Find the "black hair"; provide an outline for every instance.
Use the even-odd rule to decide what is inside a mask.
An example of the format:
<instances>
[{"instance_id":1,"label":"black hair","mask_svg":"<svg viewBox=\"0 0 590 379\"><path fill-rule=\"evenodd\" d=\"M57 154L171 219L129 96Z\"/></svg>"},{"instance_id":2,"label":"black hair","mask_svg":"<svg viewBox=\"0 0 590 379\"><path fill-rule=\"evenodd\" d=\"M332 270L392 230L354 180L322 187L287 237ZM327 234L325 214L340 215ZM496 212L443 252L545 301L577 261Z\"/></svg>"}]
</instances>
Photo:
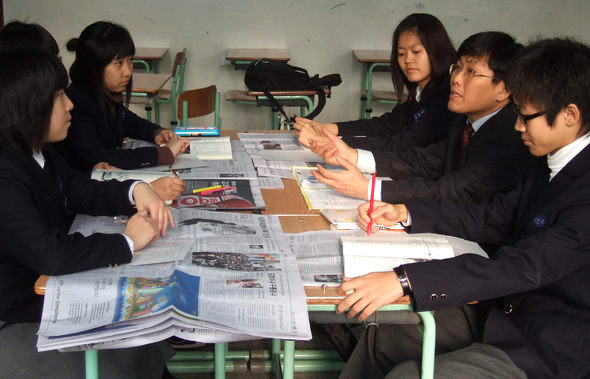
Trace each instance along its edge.
<instances>
[{"instance_id":1,"label":"black hair","mask_svg":"<svg viewBox=\"0 0 590 379\"><path fill-rule=\"evenodd\" d=\"M522 52L511 67L506 80L507 87L511 92L512 97L518 104L529 104L546 112L545 116L550 126L553 124L558 113L570 104L576 104L580 111L582 123L580 135L584 134L590 130L590 47L582 43L569 38L554 38L550 39L540 39L530 43Z\"/></svg>"},{"instance_id":2,"label":"black hair","mask_svg":"<svg viewBox=\"0 0 590 379\"><path fill-rule=\"evenodd\" d=\"M29 24L14 20L5 25L0 31L0 47L20 46L29 45L44 48L57 56L59 53L59 48L57 43L51 34L46 29L39 25L32 23Z\"/></svg>"},{"instance_id":3,"label":"black hair","mask_svg":"<svg viewBox=\"0 0 590 379\"><path fill-rule=\"evenodd\" d=\"M407 31L412 31L416 33L425 49L428 56L431 69L431 76L430 80L437 85L443 81L449 81L448 73L449 67L454 62L456 52L446 30L442 24L435 16L429 14L415 13L406 17L396 28L393 34L392 43L391 60L392 70L391 72L393 85L400 103L403 97L404 85L408 90L408 99L411 101L415 100L415 96L417 84L409 81L403 73L399 65L397 57L398 40L401 34Z\"/></svg>"},{"instance_id":4,"label":"black hair","mask_svg":"<svg viewBox=\"0 0 590 379\"><path fill-rule=\"evenodd\" d=\"M67 73L63 65L56 55L45 49L37 47L25 46L27 47L10 47L0 49L0 114L0 146L12 150L20 151L29 154L42 149L48 135L53 106L57 92L66 88L68 81Z\"/></svg>"},{"instance_id":5,"label":"black hair","mask_svg":"<svg viewBox=\"0 0 590 379\"><path fill-rule=\"evenodd\" d=\"M115 59L135 55L135 46L129 32L125 27L106 21L98 21L86 27L78 38L71 39L67 44L67 50L75 52L76 57L70 69L70 77L73 83L81 85L95 97L104 112L105 97L104 92L104 68ZM126 87L126 102L128 105L131 94L132 83L131 78Z\"/></svg>"},{"instance_id":6,"label":"black hair","mask_svg":"<svg viewBox=\"0 0 590 379\"><path fill-rule=\"evenodd\" d=\"M462 43L457 52L456 60L459 61L461 57L488 58L488 66L493 72L495 79L492 80L496 83L505 79L511 64L518 53L522 49L522 45L516 42L513 37L503 32L491 31L477 33L469 37Z\"/></svg>"}]
</instances>

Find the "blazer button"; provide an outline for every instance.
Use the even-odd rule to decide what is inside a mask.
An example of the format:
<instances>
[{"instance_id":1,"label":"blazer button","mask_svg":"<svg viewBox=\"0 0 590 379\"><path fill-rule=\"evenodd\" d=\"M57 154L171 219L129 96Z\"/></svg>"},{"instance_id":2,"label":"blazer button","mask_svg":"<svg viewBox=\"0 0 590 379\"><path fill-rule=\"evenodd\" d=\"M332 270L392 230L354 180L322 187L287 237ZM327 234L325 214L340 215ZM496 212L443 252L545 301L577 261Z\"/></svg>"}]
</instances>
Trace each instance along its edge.
<instances>
[{"instance_id":1,"label":"blazer button","mask_svg":"<svg viewBox=\"0 0 590 379\"><path fill-rule=\"evenodd\" d=\"M447 295L445 293L441 293L443 294L440 294L440 299L443 300L447 299Z\"/></svg>"},{"instance_id":2,"label":"blazer button","mask_svg":"<svg viewBox=\"0 0 590 379\"><path fill-rule=\"evenodd\" d=\"M510 304L505 304L503 308L503 312L506 314L508 314L512 313L513 309L513 306Z\"/></svg>"},{"instance_id":3,"label":"blazer button","mask_svg":"<svg viewBox=\"0 0 590 379\"><path fill-rule=\"evenodd\" d=\"M437 301L439 299L439 295L435 293L434 293L430 295L430 300L433 301Z\"/></svg>"}]
</instances>

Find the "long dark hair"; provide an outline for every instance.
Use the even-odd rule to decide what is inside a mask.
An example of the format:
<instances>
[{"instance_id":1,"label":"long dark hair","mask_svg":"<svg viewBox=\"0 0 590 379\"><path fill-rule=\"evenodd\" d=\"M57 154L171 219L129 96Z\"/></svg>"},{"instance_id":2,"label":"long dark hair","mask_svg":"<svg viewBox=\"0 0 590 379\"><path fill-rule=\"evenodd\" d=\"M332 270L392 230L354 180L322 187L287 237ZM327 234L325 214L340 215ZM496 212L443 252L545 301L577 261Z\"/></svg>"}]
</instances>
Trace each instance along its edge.
<instances>
[{"instance_id":1,"label":"long dark hair","mask_svg":"<svg viewBox=\"0 0 590 379\"><path fill-rule=\"evenodd\" d=\"M412 31L416 33L425 49L429 59L431 70L431 77L430 81L437 85L444 80L448 80L448 71L451 64L455 62L456 51L442 23L434 15L419 13L415 13L406 17L396 28L393 35L391 57L392 72L391 72L393 85L399 101L402 102L404 87L408 89L408 101L414 101L415 99L417 84L409 81L403 73L398 63L397 56L398 41L401 34L407 31Z\"/></svg>"},{"instance_id":2,"label":"long dark hair","mask_svg":"<svg viewBox=\"0 0 590 379\"><path fill-rule=\"evenodd\" d=\"M78 38L71 39L67 44L67 50L75 52L76 58L70 69L70 77L73 83L81 85L87 89L97 100L104 113L105 96L104 91L104 69L114 59L135 55L135 46L128 30L120 25L105 21L98 21L86 27ZM128 104L131 94L132 82L131 78L126 87L126 104Z\"/></svg>"},{"instance_id":3,"label":"long dark hair","mask_svg":"<svg viewBox=\"0 0 590 379\"><path fill-rule=\"evenodd\" d=\"M62 63L51 51L37 47L28 46L4 48L0 49L0 146L10 150L20 151L29 154L42 149L48 134L53 106L57 92L66 88L68 81L67 73Z\"/></svg>"},{"instance_id":4,"label":"long dark hair","mask_svg":"<svg viewBox=\"0 0 590 379\"><path fill-rule=\"evenodd\" d=\"M59 48L57 43L51 34L46 29L39 25L34 23L29 24L14 20L8 23L0 31L0 46L3 47L28 45L42 47L57 55L59 54Z\"/></svg>"}]
</instances>

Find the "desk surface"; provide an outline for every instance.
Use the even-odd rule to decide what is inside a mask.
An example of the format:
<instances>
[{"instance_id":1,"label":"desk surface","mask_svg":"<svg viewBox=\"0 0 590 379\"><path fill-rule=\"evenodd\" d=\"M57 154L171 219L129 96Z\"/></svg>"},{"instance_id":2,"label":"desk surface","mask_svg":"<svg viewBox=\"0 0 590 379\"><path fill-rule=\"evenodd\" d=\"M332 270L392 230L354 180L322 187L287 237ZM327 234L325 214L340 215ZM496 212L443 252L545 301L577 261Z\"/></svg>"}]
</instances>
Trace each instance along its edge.
<instances>
[{"instance_id":1,"label":"desk surface","mask_svg":"<svg viewBox=\"0 0 590 379\"><path fill-rule=\"evenodd\" d=\"M226 54L226 59L229 61L253 61L265 58L275 60L285 61L285 62L290 60L289 53L287 49L229 49Z\"/></svg>"},{"instance_id":2,"label":"desk surface","mask_svg":"<svg viewBox=\"0 0 590 379\"><path fill-rule=\"evenodd\" d=\"M354 55L359 62L366 63L391 63L391 50L353 50Z\"/></svg>"},{"instance_id":3,"label":"desk surface","mask_svg":"<svg viewBox=\"0 0 590 379\"><path fill-rule=\"evenodd\" d=\"M135 54L134 59L141 60L151 60L149 61L161 60L165 54L168 50L168 48L162 47L137 47Z\"/></svg>"},{"instance_id":4,"label":"desk surface","mask_svg":"<svg viewBox=\"0 0 590 379\"><path fill-rule=\"evenodd\" d=\"M170 74L140 73L133 74L132 92L143 93L150 95L155 95L166 83L171 77Z\"/></svg>"}]
</instances>

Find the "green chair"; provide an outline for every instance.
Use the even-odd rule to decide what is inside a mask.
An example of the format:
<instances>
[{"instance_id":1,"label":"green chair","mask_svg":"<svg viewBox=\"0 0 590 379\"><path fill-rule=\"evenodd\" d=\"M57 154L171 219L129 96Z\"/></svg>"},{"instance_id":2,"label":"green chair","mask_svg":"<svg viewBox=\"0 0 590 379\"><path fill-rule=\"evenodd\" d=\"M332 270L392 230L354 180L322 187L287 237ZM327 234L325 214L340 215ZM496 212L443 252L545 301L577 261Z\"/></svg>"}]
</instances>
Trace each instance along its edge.
<instances>
[{"instance_id":1,"label":"green chair","mask_svg":"<svg viewBox=\"0 0 590 379\"><path fill-rule=\"evenodd\" d=\"M160 125L160 110L159 108L160 104L171 104L171 125L174 126L177 124L177 116L175 111L176 107L177 98L183 91L186 63L187 65L187 52L185 47L184 49L176 54L171 73L172 79L171 89L162 89L160 92L158 97L154 100L155 110L155 123Z\"/></svg>"},{"instance_id":2,"label":"green chair","mask_svg":"<svg viewBox=\"0 0 590 379\"><path fill-rule=\"evenodd\" d=\"M216 127L221 128L220 107L220 94L215 85L212 85L204 88L189 90L182 92L178 97L178 108L177 106L178 117L181 121L181 126L187 126L187 122L188 118L199 117L214 113L214 122Z\"/></svg>"}]
</instances>

